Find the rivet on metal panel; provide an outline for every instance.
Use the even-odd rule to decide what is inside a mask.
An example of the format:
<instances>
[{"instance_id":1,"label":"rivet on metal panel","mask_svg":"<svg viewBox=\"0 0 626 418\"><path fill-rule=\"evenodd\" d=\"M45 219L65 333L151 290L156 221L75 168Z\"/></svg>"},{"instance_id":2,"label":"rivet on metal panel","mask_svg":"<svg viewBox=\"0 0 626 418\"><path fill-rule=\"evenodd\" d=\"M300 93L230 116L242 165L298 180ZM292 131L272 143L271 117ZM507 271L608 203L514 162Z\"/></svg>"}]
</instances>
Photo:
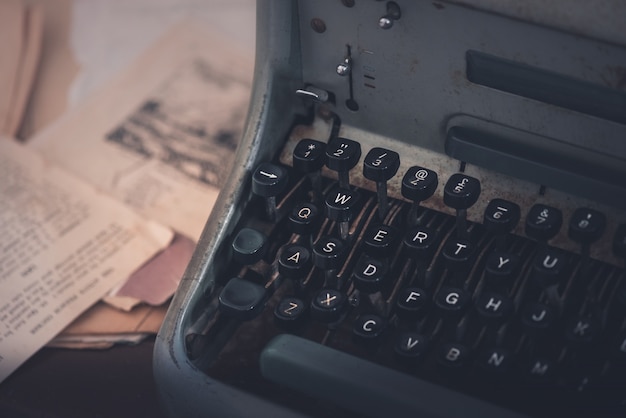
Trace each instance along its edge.
<instances>
[{"instance_id":1,"label":"rivet on metal panel","mask_svg":"<svg viewBox=\"0 0 626 418\"><path fill-rule=\"evenodd\" d=\"M311 21L311 26L314 31L318 33L322 33L326 31L326 26L325 22L321 19L317 18L313 18Z\"/></svg>"}]
</instances>

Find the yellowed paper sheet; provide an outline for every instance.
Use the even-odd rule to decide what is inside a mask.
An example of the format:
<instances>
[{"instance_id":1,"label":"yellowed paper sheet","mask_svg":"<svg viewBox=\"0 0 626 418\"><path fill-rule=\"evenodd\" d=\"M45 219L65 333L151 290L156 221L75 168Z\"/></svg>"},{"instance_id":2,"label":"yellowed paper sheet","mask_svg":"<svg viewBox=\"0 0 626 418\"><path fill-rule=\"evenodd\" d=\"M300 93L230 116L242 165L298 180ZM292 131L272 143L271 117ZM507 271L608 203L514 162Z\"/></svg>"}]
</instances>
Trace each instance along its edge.
<instances>
[{"instance_id":1,"label":"yellowed paper sheet","mask_svg":"<svg viewBox=\"0 0 626 418\"><path fill-rule=\"evenodd\" d=\"M46 157L134 208L143 216L169 226L193 240L197 240L232 163L237 142L241 135L249 98L253 57L238 52L228 40L186 22L176 27L118 78L75 110L65 115L55 124L30 140L29 144L43 153Z\"/></svg>"},{"instance_id":2,"label":"yellowed paper sheet","mask_svg":"<svg viewBox=\"0 0 626 418\"><path fill-rule=\"evenodd\" d=\"M99 193L86 183L51 164L23 146L6 138L0 138L0 262L0 382L23 362L114 286L169 244L173 235L170 230L155 223L145 221L111 198Z\"/></svg>"}]
</instances>

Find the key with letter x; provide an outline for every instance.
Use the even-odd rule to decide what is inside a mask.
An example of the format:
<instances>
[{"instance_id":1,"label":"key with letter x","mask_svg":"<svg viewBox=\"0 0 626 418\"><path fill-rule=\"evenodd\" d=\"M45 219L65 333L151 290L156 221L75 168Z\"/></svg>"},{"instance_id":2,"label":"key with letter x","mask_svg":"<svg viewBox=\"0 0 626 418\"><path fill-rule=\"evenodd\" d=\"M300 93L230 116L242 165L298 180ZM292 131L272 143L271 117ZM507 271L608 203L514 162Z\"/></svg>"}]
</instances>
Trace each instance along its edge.
<instances>
[{"instance_id":1,"label":"key with letter x","mask_svg":"<svg viewBox=\"0 0 626 418\"><path fill-rule=\"evenodd\" d=\"M314 318L320 321L329 323L334 322L340 318L347 300L346 296L340 291L333 289L321 289L313 299L311 305L312 310L311 311Z\"/></svg>"}]
</instances>

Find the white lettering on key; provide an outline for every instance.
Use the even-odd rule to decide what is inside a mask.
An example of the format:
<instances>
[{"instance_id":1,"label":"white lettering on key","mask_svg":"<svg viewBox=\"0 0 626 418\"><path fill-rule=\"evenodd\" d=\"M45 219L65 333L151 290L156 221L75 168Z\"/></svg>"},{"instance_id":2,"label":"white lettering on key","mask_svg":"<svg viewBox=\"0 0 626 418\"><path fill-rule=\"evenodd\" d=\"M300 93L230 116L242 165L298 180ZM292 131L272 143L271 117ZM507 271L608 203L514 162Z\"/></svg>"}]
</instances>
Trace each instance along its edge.
<instances>
[{"instance_id":1,"label":"white lettering on key","mask_svg":"<svg viewBox=\"0 0 626 418\"><path fill-rule=\"evenodd\" d=\"M383 230L378 230L377 234L375 235L373 239L378 242L382 242L384 238L388 233L387 231Z\"/></svg>"},{"instance_id":2,"label":"white lettering on key","mask_svg":"<svg viewBox=\"0 0 626 418\"><path fill-rule=\"evenodd\" d=\"M498 269L500 269L511 260L507 258L499 257L499 262Z\"/></svg>"},{"instance_id":3,"label":"white lettering on key","mask_svg":"<svg viewBox=\"0 0 626 418\"><path fill-rule=\"evenodd\" d=\"M544 308L538 316L536 313L531 316L531 319L536 322L541 322L544 318L546 316L547 312Z\"/></svg>"},{"instance_id":4,"label":"white lettering on key","mask_svg":"<svg viewBox=\"0 0 626 418\"><path fill-rule=\"evenodd\" d=\"M539 361L537 361L533 366L530 372L532 374L537 375L541 375L541 376L545 375L548 369L548 364L543 364Z\"/></svg>"},{"instance_id":5,"label":"white lettering on key","mask_svg":"<svg viewBox=\"0 0 626 418\"><path fill-rule=\"evenodd\" d=\"M457 246L457 250L455 251L455 255L458 255L461 251L463 249L467 248L467 245L460 243L457 242L456 244Z\"/></svg>"},{"instance_id":6,"label":"white lettering on key","mask_svg":"<svg viewBox=\"0 0 626 418\"><path fill-rule=\"evenodd\" d=\"M455 305L458 303L460 295L458 293L452 292L447 295L445 299L447 303L451 305Z\"/></svg>"},{"instance_id":7,"label":"white lettering on key","mask_svg":"<svg viewBox=\"0 0 626 418\"><path fill-rule=\"evenodd\" d=\"M335 199L335 203L340 203L343 205L344 205L350 200L352 196L339 193L338 192Z\"/></svg>"},{"instance_id":8,"label":"white lettering on key","mask_svg":"<svg viewBox=\"0 0 626 418\"><path fill-rule=\"evenodd\" d=\"M455 187L453 192L458 193L462 192L465 186L469 181L467 178L463 178Z\"/></svg>"},{"instance_id":9,"label":"white lettering on key","mask_svg":"<svg viewBox=\"0 0 626 418\"><path fill-rule=\"evenodd\" d=\"M336 247L336 243L332 242L328 242L322 249L324 252L329 253L333 252L335 247Z\"/></svg>"},{"instance_id":10,"label":"white lettering on key","mask_svg":"<svg viewBox=\"0 0 626 418\"><path fill-rule=\"evenodd\" d=\"M376 325L376 321L372 320L369 320L365 322L362 327L363 330L368 332L373 330L373 326Z\"/></svg>"},{"instance_id":11,"label":"white lettering on key","mask_svg":"<svg viewBox=\"0 0 626 418\"><path fill-rule=\"evenodd\" d=\"M542 210L536 220L537 225L538 224L541 224L547 221L548 217L549 217L549 213L547 209L543 209L545 210Z\"/></svg>"},{"instance_id":12,"label":"white lettering on key","mask_svg":"<svg viewBox=\"0 0 626 418\"><path fill-rule=\"evenodd\" d=\"M412 337L408 337L406 345L406 349L409 350L413 349L419 342L419 339L412 340L414 339Z\"/></svg>"},{"instance_id":13,"label":"white lettering on key","mask_svg":"<svg viewBox=\"0 0 626 418\"><path fill-rule=\"evenodd\" d=\"M558 262L558 258L556 257L551 257L550 255L546 255L546 256L543 262L543 266L548 269L554 268Z\"/></svg>"},{"instance_id":14,"label":"white lettering on key","mask_svg":"<svg viewBox=\"0 0 626 418\"><path fill-rule=\"evenodd\" d=\"M460 350L454 347L453 347L449 349L445 357L446 357L447 360L452 361L456 361L460 355L461 354Z\"/></svg>"},{"instance_id":15,"label":"white lettering on key","mask_svg":"<svg viewBox=\"0 0 626 418\"><path fill-rule=\"evenodd\" d=\"M507 209L500 206L497 207L498 211L495 212L492 217L495 219L500 219L504 213L508 212L508 210Z\"/></svg>"},{"instance_id":16,"label":"white lettering on key","mask_svg":"<svg viewBox=\"0 0 626 418\"><path fill-rule=\"evenodd\" d=\"M311 214L311 209L307 207L305 207L301 209L300 210L298 213L298 217L302 219L308 219L308 218Z\"/></svg>"},{"instance_id":17,"label":"white lettering on key","mask_svg":"<svg viewBox=\"0 0 626 418\"><path fill-rule=\"evenodd\" d=\"M334 295L332 296L328 293L327 292L326 299L323 300L322 303L328 305L326 306L330 306L331 302L338 298Z\"/></svg>"},{"instance_id":18,"label":"white lettering on key","mask_svg":"<svg viewBox=\"0 0 626 418\"><path fill-rule=\"evenodd\" d=\"M363 270L363 274L367 276L371 276L376 273L377 269L375 265L371 264L368 264L368 265L364 271Z\"/></svg>"},{"instance_id":19,"label":"white lettering on key","mask_svg":"<svg viewBox=\"0 0 626 418\"><path fill-rule=\"evenodd\" d=\"M292 261L296 264L299 263L300 252L299 251L295 253L294 254L287 258L287 260Z\"/></svg>"},{"instance_id":20,"label":"white lettering on key","mask_svg":"<svg viewBox=\"0 0 626 418\"><path fill-rule=\"evenodd\" d=\"M492 297L491 297L485 307L486 310L490 309L494 312L497 312L502 302L502 300L495 299Z\"/></svg>"},{"instance_id":21,"label":"white lettering on key","mask_svg":"<svg viewBox=\"0 0 626 418\"><path fill-rule=\"evenodd\" d=\"M419 182L424 180L427 178L428 174L427 170L421 169L415 172L415 180L412 180L410 183L414 186L416 186Z\"/></svg>"},{"instance_id":22,"label":"white lettering on key","mask_svg":"<svg viewBox=\"0 0 626 418\"><path fill-rule=\"evenodd\" d=\"M405 302L407 303L414 300L418 300L419 297L421 297L421 294L418 292L411 291L407 298Z\"/></svg>"},{"instance_id":23,"label":"white lettering on key","mask_svg":"<svg viewBox=\"0 0 626 418\"><path fill-rule=\"evenodd\" d=\"M487 362L488 362L488 364L498 367L501 365L504 360L504 355L497 356L499 355L496 353L492 353Z\"/></svg>"},{"instance_id":24,"label":"white lettering on key","mask_svg":"<svg viewBox=\"0 0 626 418\"><path fill-rule=\"evenodd\" d=\"M428 240L428 234L422 231L418 231L412 240L414 243L417 239L420 243L420 244L424 242L427 238Z\"/></svg>"},{"instance_id":25,"label":"white lettering on key","mask_svg":"<svg viewBox=\"0 0 626 418\"><path fill-rule=\"evenodd\" d=\"M581 321L578 321L573 331L573 333L578 335L582 337L584 337L589 327L589 323Z\"/></svg>"},{"instance_id":26,"label":"white lettering on key","mask_svg":"<svg viewBox=\"0 0 626 418\"><path fill-rule=\"evenodd\" d=\"M290 307L283 311L285 313L291 315L293 310L297 308L298 308L298 304L291 302L289 302Z\"/></svg>"}]
</instances>

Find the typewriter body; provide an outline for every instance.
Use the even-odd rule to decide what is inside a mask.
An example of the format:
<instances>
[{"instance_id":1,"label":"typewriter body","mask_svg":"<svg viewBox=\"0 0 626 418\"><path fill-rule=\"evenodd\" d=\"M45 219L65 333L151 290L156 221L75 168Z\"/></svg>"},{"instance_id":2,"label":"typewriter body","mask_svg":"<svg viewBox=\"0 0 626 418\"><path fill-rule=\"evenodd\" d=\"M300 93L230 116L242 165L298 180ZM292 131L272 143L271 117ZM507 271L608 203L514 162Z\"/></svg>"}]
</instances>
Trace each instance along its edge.
<instances>
[{"instance_id":1,"label":"typewriter body","mask_svg":"<svg viewBox=\"0 0 626 418\"><path fill-rule=\"evenodd\" d=\"M154 372L163 404L172 416L196 417L299 416L341 417L360 416L469 417L626 416L626 66L626 36L618 26L623 12L616 2L596 2L572 13L569 2L526 2L444 1L263 1L258 2L256 71L247 125L230 178L223 188L155 343Z\"/></svg>"}]
</instances>

